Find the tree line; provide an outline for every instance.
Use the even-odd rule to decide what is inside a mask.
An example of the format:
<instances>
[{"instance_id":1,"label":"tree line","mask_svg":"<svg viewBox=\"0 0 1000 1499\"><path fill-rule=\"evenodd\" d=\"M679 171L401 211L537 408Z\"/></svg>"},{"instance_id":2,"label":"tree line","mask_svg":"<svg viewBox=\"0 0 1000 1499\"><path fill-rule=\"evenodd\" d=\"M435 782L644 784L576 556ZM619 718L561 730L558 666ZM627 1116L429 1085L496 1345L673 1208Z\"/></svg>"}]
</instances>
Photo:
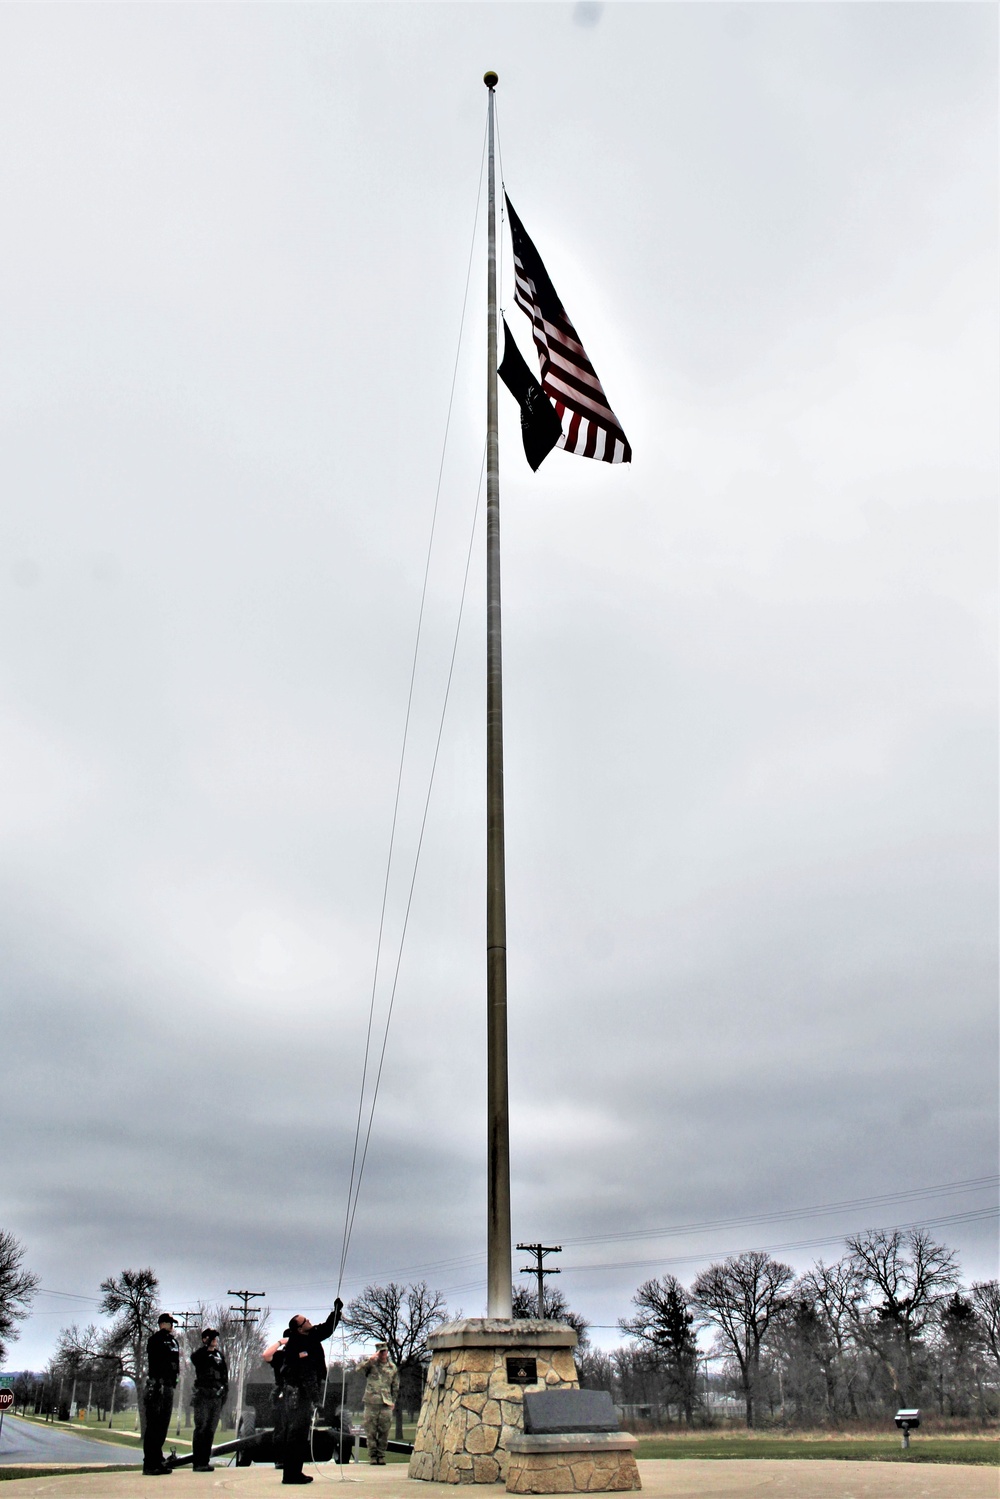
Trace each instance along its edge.
<instances>
[{"instance_id":1,"label":"tree line","mask_svg":"<svg viewBox=\"0 0 1000 1499\"><path fill-rule=\"evenodd\" d=\"M955 1254L922 1230L870 1231L846 1239L846 1254L829 1266L821 1260L803 1275L762 1251L749 1251L708 1267L687 1290L672 1274L646 1281L633 1295L634 1314L618 1323L629 1343L610 1353L584 1351L577 1360L582 1384L612 1389L620 1405L648 1405L660 1416L672 1412L688 1424L709 1414L710 1385L696 1335L705 1329L713 1335L711 1353L723 1366L721 1384L739 1394L748 1427L776 1420L806 1426L886 1419L901 1407L924 1406L943 1416L986 1421L1000 1415L1000 1288L996 1279L961 1287Z\"/></svg>"},{"instance_id":2,"label":"tree line","mask_svg":"<svg viewBox=\"0 0 1000 1499\"><path fill-rule=\"evenodd\" d=\"M73 1324L60 1330L52 1359L44 1372L19 1374L14 1381L15 1407L66 1420L82 1406L95 1411L101 1421L135 1401L143 1429L147 1341L155 1329L160 1306L158 1276L150 1266L136 1270L127 1268L101 1282L99 1309L110 1321L106 1326ZM245 1320L228 1305L202 1303L184 1315L174 1330L181 1347L179 1411L190 1405L192 1382L188 1356L200 1343L200 1329L208 1324L216 1328L231 1372L232 1406L235 1410L240 1383L260 1359L267 1308L254 1320Z\"/></svg>"},{"instance_id":3,"label":"tree line","mask_svg":"<svg viewBox=\"0 0 1000 1499\"><path fill-rule=\"evenodd\" d=\"M109 1321L105 1326L73 1324L60 1330L54 1354L45 1371L19 1373L14 1380L15 1408L67 1421L83 1405L103 1420L135 1401L140 1429L145 1425L146 1346L161 1308L158 1277L151 1267L124 1270L102 1281L99 1309ZM400 1372L400 1396L396 1413L397 1436L401 1436L404 1411L414 1420L420 1408L430 1332L447 1318L445 1296L422 1283L370 1285L345 1308L344 1327L351 1342L385 1341ZM241 1390L247 1381L272 1382L271 1370L261 1362L270 1312L266 1307L250 1322L228 1305L201 1303L174 1327L181 1349L178 1415L190 1406L192 1386L188 1355L199 1345L202 1326L216 1327L230 1372L230 1398L222 1423L233 1426ZM361 1358L339 1362L331 1358L330 1383L335 1399L344 1388L348 1409L360 1409L364 1384L357 1371ZM38 1277L29 1277L31 1285L21 1284L19 1302L9 1297L10 1324L25 1315ZM0 1280L0 1307L4 1306L4 1286Z\"/></svg>"},{"instance_id":4,"label":"tree line","mask_svg":"<svg viewBox=\"0 0 1000 1499\"><path fill-rule=\"evenodd\" d=\"M801 1426L887 1419L899 1406L925 1406L944 1416L984 1422L1000 1415L1000 1287L995 1279L962 1287L955 1253L922 1230L874 1230L847 1238L845 1255L829 1266L821 1260L803 1275L762 1251L748 1251L707 1267L687 1289L670 1273L642 1283L632 1298L633 1313L617 1324L627 1342L611 1352L590 1348L587 1322L570 1308L561 1292L544 1288L542 1315L572 1324L580 1338L575 1356L582 1385L609 1389L630 1414L647 1406L653 1419L710 1420L723 1390L738 1396L748 1427L777 1420ZM47 1371L19 1376L14 1387L17 1405L65 1417L83 1403L109 1418L133 1385L142 1425L146 1345L160 1308L158 1277L151 1267L124 1270L102 1281L100 1307L107 1325L63 1328ZM345 1307L344 1329L351 1343L385 1341L401 1376L395 1430L419 1412L432 1332L449 1316L444 1295L421 1282L405 1284L369 1285ZM217 1327L230 1368L234 1402L245 1379L270 1378L260 1359L268 1310L249 1323L227 1306L200 1304L176 1331L184 1351L179 1409L191 1398L187 1355L206 1323ZM30 1304L38 1279L23 1267L23 1248L0 1231L0 1360ZM346 1359L330 1371L350 1410L361 1407L360 1359ZM537 1292L514 1286L514 1317L538 1316ZM705 1332L713 1339L708 1353L698 1342ZM707 1359L722 1370L709 1379Z\"/></svg>"}]
</instances>

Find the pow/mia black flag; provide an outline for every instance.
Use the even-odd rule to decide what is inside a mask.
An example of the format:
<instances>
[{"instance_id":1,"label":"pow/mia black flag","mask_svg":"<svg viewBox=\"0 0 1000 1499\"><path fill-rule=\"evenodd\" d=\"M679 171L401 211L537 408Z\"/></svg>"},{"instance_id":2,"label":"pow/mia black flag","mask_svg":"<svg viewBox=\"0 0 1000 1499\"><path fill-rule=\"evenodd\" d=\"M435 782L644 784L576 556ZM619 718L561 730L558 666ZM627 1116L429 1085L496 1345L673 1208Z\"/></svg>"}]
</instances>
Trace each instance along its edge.
<instances>
[{"instance_id":1,"label":"pow/mia black flag","mask_svg":"<svg viewBox=\"0 0 1000 1499\"><path fill-rule=\"evenodd\" d=\"M527 460L532 470L536 471L544 459L562 438L562 426L555 408L524 359L511 335L504 319L504 356L497 373L519 404L523 445Z\"/></svg>"}]
</instances>

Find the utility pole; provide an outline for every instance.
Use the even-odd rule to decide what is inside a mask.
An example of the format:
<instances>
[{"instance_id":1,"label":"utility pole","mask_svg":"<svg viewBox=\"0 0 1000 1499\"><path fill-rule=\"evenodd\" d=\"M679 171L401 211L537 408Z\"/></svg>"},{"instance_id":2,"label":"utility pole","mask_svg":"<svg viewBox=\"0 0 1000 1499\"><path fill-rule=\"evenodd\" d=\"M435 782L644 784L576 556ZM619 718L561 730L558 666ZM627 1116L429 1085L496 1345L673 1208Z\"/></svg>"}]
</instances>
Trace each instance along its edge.
<instances>
[{"instance_id":1,"label":"utility pole","mask_svg":"<svg viewBox=\"0 0 1000 1499\"><path fill-rule=\"evenodd\" d=\"M185 1369L182 1357L179 1373L178 1388L178 1401L176 1435L179 1439L181 1435L182 1418L184 1403L183 1397L185 1377ZM192 1322L199 1315L191 1311L186 1311L178 1314L177 1320L181 1323L185 1336L185 1340ZM190 1353L190 1348L185 1348L186 1353Z\"/></svg>"},{"instance_id":2,"label":"utility pole","mask_svg":"<svg viewBox=\"0 0 1000 1499\"><path fill-rule=\"evenodd\" d=\"M531 1274L537 1276L537 1314L540 1320L544 1318L544 1276L561 1273L558 1268L547 1268L543 1266L543 1259L548 1254L562 1251L562 1246L545 1246L541 1244L530 1244L520 1243L516 1246L519 1251L531 1252L536 1258L535 1266L521 1267L520 1273Z\"/></svg>"},{"instance_id":3,"label":"utility pole","mask_svg":"<svg viewBox=\"0 0 1000 1499\"><path fill-rule=\"evenodd\" d=\"M247 1357L247 1329L253 1325L260 1314L258 1310L249 1308L249 1301L267 1295L264 1291L235 1290L229 1289L227 1293L241 1300L242 1307L230 1307L229 1310L240 1314L241 1335L237 1403L235 1422L236 1437L240 1435Z\"/></svg>"}]
</instances>

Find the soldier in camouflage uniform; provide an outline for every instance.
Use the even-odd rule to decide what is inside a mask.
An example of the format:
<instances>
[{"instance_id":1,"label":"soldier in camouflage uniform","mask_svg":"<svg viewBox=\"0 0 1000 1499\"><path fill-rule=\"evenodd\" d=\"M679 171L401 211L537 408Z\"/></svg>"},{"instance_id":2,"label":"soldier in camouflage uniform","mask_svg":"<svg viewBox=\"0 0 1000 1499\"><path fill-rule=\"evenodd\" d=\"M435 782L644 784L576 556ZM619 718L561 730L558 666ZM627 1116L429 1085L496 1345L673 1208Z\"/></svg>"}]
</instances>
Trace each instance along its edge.
<instances>
[{"instance_id":1,"label":"soldier in camouflage uniform","mask_svg":"<svg viewBox=\"0 0 1000 1499\"><path fill-rule=\"evenodd\" d=\"M375 1357L367 1360L360 1367L366 1381L364 1400L364 1421L368 1451L369 1464L384 1465L391 1418L399 1391L398 1368L389 1360L387 1343L377 1343Z\"/></svg>"}]
</instances>

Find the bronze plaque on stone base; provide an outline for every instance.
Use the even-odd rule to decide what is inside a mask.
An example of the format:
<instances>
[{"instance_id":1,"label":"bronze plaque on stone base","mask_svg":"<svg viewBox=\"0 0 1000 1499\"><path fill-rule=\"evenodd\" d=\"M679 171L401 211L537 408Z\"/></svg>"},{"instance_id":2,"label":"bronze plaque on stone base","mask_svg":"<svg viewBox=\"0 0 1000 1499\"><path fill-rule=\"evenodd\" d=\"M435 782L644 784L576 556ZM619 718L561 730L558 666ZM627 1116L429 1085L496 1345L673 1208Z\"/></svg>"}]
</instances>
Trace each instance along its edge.
<instances>
[{"instance_id":1,"label":"bronze plaque on stone base","mask_svg":"<svg viewBox=\"0 0 1000 1499\"><path fill-rule=\"evenodd\" d=\"M527 1389L577 1388L578 1380L572 1353L578 1338L573 1328L549 1319L463 1319L437 1329L427 1336L433 1362L425 1386L409 1469L409 1479L448 1484L504 1484L507 1475L509 1442L522 1433L522 1402ZM568 1497L575 1486L560 1473L561 1491Z\"/></svg>"}]
</instances>

